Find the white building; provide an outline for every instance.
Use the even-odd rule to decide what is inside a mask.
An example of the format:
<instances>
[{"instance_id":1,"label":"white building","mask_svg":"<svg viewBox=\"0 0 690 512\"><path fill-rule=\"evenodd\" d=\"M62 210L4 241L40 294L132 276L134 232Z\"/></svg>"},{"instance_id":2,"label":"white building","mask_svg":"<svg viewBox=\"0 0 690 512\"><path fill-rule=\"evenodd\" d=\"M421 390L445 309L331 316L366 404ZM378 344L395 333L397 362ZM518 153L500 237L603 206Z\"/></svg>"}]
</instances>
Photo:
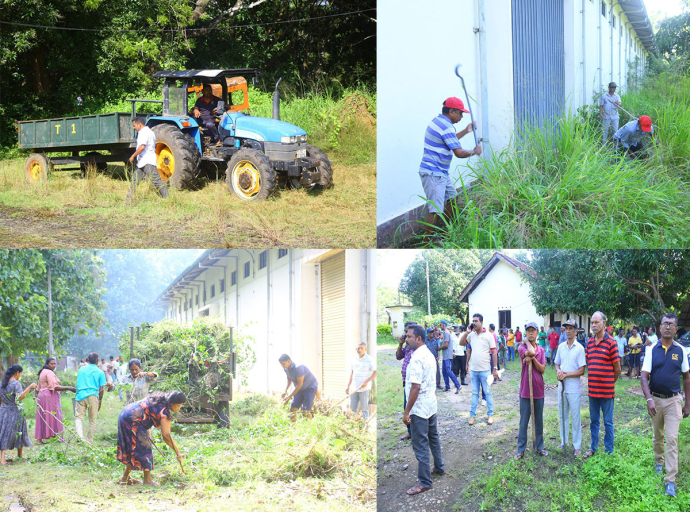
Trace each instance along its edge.
<instances>
[{"instance_id":1,"label":"white building","mask_svg":"<svg viewBox=\"0 0 690 512\"><path fill-rule=\"evenodd\" d=\"M565 320L572 318L577 321L579 327L584 327L587 333L591 324L589 315L571 315L567 313L555 313L545 316L538 315L535 307L532 303L529 296L530 284L521 278L521 274L525 273L532 276L536 275L532 268L525 264L501 253L496 252L464 289L459 297L459 301L468 303L469 317L476 313L482 314L484 326L488 328L489 324L495 324L497 328L505 326L514 329L519 326L523 333L526 324L533 321L546 329L550 327L560 327Z\"/></svg>"},{"instance_id":2,"label":"white building","mask_svg":"<svg viewBox=\"0 0 690 512\"><path fill-rule=\"evenodd\" d=\"M156 301L165 308L167 318L182 324L189 324L201 316L217 317L226 325L235 327L244 335L252 337L257 363L247 374L249 391L265 393L283 392L286 386L286 377L277 359L285 352L298 364L305 364L318 379L321 392L327 398L344 398L351 363L357 356L355 349L360 341L367 343L369 354L376 354L374 281L375 267L373 250L313 250L287 249L267 250L241 249L237 250L207 250L163 291Z\"/></svg>"},{"instance_id":3,"label":"white building","mask_svg":"<svg viewBox=\"0 0 690 512\"><path fill-rule=\"evenodd\" d=\"M442 103L447 97L456 96L467 102L460 81L454 71L458 63L465 82L484 155L500 151L510 143L517 124L534 118L539 124L569 110L574 113L582 105L593 104L611 81L616 81L623 93L632 79L642 72L652 46L652 30L642 0L436 0L425 6L407 0L380 0L377 5L377 103L378 125L377 161L378 165L377 216L379 246L390 244L395 230L404 221L418 218L425 198L418 171L423 152L424 133L430 121L441 112ZM472 179L469 167L478 157L452 160L450 172L458 188ZM475 144L471 132L461 140L464 149L472 149ZM470 122L470 114L456 125L458 132Z\"/></svg>"}]
</instances>

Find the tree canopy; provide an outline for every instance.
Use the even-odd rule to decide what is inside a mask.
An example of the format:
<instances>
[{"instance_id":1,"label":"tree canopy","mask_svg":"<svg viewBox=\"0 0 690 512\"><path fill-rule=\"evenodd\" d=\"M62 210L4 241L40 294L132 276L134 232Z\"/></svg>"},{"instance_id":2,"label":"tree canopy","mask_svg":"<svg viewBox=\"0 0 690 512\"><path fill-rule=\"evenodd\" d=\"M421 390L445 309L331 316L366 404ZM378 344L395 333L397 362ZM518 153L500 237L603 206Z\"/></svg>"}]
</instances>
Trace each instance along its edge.
<instances>
[{"instance_id":1,"label":"tree canopy","mask_svg":"<svg viewBox=\"0 0 690 512\"><path fill-rule=\"evenodd\" d=\"M13 120L37 119L100 111L106 104L116 104L126 97L160 95L161 81L149 77L155 71L178 69L259 68L265 71L259 87L271 91L277 79L283 76L282 91L301 92L335 90L363 85L373 88L375 83L375 1L263 0L222 2L217 0L39 0L32 2L8 0L3 3L2 29L0 35L0 145L17 144ZM84 98L83 109L77 109L77 97Z\"/></svg>"},{"instance_id":2,"label":"tree canopy","mask_svg":"<svg viewBox=\"0 0 690 512\"><path fill-rule=\"evenodd\" d=\"M48 317L47 268L51 270L52 313L54 344L57 351L76 333L84 333L89 329L99 329L104 323L103 311L105 307L103 296L105 292L105 276L102 259L92 250L6 250L0 250L0 354L12 361L30 351L41 354L47 354L48 336Z\"/></svg>"},{"instance_id":3,"label":"tree canopy","mask_svg":"<svg viewBox=\"0 0 690 512\"><path fill-rule=\"evenodd\" d=\"M462 290L489 259L494 251L472 250L427 250L419 254L405 272L399 287L400 292L405 294L411 300L412 305L426 312L427 310L426 262L429 264L429 285L432 315L445 314L460 317L466 311L466 305L459 302L458 298Z\"/></svg>"},{"instance_id":4,"label":"tree canopy","mask_svg":"<svg viewBox=\"0 0 690 512\"><path fill-rule=\"evenodd\" d=\"M657 325L664 313L678 310L690 291L690 254L687 250L619 250L605 251L583 250L537 250L531 264L537 275L535 280L524 274L523 279L531 281L530 297L539 315L545 315L556 312L567 312L575 314L591 314L598 310L619 320L640 322L645 315L649 321Z\"/></svg>"},{"instance_id":5,"label":"tree canopy","mask_svg":"<svg viewBox=\"0 0 690 512\"><path fill-rule=\"evenodd\" d=\"M690 12L687 11L677 16L668 18L661 22L659 29L655 35L655 42L658 50L662 57L669 59L676 57L683 57L687 59L690 54Z\"/></svg>"}]
</instances>

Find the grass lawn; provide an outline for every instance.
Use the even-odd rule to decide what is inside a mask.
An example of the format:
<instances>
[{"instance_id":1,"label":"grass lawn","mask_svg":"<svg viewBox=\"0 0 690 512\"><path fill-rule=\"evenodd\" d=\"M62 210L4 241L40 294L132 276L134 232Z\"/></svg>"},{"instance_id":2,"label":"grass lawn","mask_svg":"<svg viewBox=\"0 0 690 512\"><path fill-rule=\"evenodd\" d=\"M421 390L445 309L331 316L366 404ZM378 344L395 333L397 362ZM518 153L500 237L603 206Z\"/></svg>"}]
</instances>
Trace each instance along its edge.
<instances>
[{"instance_id":1,"label":"grass lawn","mask_svg":"<svg viewBox=\"0 0 690 512\"><path fill-rule=\"evenodd\" d=\"M560 441L555 370L548 366L545 374L546 392L544 419L545 448L550 454L546 457L532 457L531 426L528 435L528 443L525 460L515 461L519 415L519 363L511 363L501 382L493 386L495 424L486 426L486 407L478 406L476 425L468 426L471 391L463 386L462 395L437 392L439 425L446 476L433 478L434 489L417 497L407 497L404 491L415 483L417 463L409 443L398 441L403 432L400 364L391 350L383 350L379 357L378 454L379 510L508 511L690 511L690 424L684 420L681 424L679 442L679 473L676 481L678 498L674 500L664 495L663 478L653 472L652 427L643 396L631 393L639 389L640 381L623 377L617 382L614 412L614 454L605 456L603 449L603 421L600 434L600 448L596 456L586 461L572 457L572 445L566 457L556 449ZM590 446L589 413L585 382L583 378L582 423L582 453Z\"/></svg>"},{"instance_id":2,"label":"grass lawn","mask_svg":"<svg viewBox=\"0 0 690 512\"><path fill-rule=\"evenodd\" d=\"M16 462L0 469L4 496L10 496L30 510L81 511L101 510L116 511L134 510L153 511L257 510L276 511L294 510L323 511L362 511L375 509L375 490L374 467L376 455L373 434L362 428L363 422L352 422L339 413L317 414L311 422L300 418L293 426L283 409L272 399L256 394L232 403L230 417L231 427L226 430L210 425L174 425L172 435L185 457L186 476L181 472L173 451L164 444L157 428L150 431L163 456L154 449L154 469L151 476L162 485L156 488L138 485L127 487L117 485L125 466L116 461L117 417L122 406L116 395L107 393L99 416L94 450L79 442L68 432L65 443L54 442L25 449L25 461L16 461L16 452L7 452ZM62 405L69 428L73 430L72 393L63 393ZM23 402L32 437L36 406L31 397Z\"/></svg>"}]
</instances>

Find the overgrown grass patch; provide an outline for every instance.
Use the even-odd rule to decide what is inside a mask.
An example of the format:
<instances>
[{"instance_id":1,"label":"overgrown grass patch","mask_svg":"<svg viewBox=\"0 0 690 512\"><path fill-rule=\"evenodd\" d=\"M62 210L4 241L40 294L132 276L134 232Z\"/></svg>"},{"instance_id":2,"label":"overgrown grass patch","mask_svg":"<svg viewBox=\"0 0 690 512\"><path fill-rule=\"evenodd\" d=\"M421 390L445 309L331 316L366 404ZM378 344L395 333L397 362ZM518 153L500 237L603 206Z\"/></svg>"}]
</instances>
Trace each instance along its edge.
<instances>
[{"instance_id":1,"label":"overgrown grass patch","mask_svg":"<svg viewBox=\"0 0 690 512\"><path fill-rule=\"evenodd\" d=\"M649 114L656 127L659 144L645 158L633 160L615 152L611 146L602 146L598 119L583 111L584 117L567 115L549 129L542 130L531 126L524 127L508 148L470 163L471 172L466 181L457 183L463 190L450 218L445 219L432 240L418 239L406 243L454 248L472 247L613 248L652 248L689 245L690 235L684 227L690 220L690 94L690 77L675 77L656 80L640 91L623 96L624 105L637 115ZM629 119L623 114L620 125Z\"/></svg>"}]
</instances>

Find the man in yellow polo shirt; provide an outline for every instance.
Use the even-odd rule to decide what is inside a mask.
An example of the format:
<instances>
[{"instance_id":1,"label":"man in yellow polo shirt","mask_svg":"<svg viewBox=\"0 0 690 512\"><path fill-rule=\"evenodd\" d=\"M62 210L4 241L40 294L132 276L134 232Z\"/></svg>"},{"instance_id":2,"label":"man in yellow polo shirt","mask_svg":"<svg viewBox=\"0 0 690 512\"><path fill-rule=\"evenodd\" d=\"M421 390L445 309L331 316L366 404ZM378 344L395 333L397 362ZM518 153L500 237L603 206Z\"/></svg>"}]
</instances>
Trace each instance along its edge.
<instances>
[{"instance_id":1,"label":"man in yellow polo shirt","mask_svg":"<svg viewBox=\"0 0 690 512\"><path fill-rule=\"evenodd\" d=\"M640 354L643 342L639 335L639 331L637 327L633 327L632 334L628 341L628 345L630 349L630 367L627 376L632 378L633 376L631 374L633 367L636 371L636 375L635 373L634 378L640 378Z\"/></svg>"}]
</instances>

